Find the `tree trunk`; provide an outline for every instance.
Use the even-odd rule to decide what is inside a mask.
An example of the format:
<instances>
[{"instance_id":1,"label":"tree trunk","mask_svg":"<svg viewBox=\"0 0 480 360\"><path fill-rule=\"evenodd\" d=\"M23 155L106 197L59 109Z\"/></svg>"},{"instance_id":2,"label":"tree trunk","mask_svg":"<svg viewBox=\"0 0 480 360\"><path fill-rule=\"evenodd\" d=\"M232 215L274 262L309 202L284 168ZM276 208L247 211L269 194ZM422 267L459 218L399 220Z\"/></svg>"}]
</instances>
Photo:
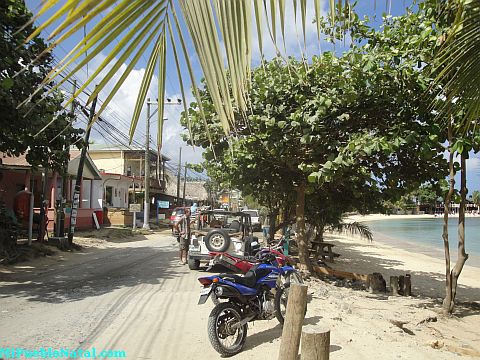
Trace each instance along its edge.
<instances>
[{"instance_id":1,"label":"tree trunk","mask_svg":"<svg viewBox=\"0 0 480 360\"><path fill-rule=\"evenodd\" d=\"M450 306L452 302L452 284L450 270L450 251L449 247L448 226L448 220L450 208L450 202L454 192L454 188L455 182L454 178L455 174L454 165L454 154L452 150L450 150L449 157L449 189L447 194L444 200L444 213L443 236L445 257L446 289L446 294L445 298L443 302L443 308L445 313L450 313ZM452 145L452 126L450 122L448 128L448 135L449 149Z\"/></svg>"},{"instance_id":2,"label":"tree trunk","mask_svg":"<svg viewBox=\"0 0 480 360\"><path fill-rule=\"evenodd\" d=\"M450 277L451 281L451 291L450 304L448 312L452 313L454 308L456 295L457 283L459 277L465 263L468 258L468 254L466 254L465 247L465 213L467 189L466 184L466 158L465 153L461 153L461 185L460 190L461 200L459 210L458 237L458 250L457 261L455 266L451 273Z\"/></svg>"},{"instance_id":3,"label":"tree trunk","mask_svg":"<svg viewBox=\"0 0 480 360\"><path fill-rule=\"evenodd\" d=\"M314 241L315 240L317 242L323 242L324 238L325 226L323 225L321 226L316 226L315 237Z\"/></svg>"},{"instance_id":4,"label":"tree trunk","mask_svg":"<svg viewBox=\"0 0 480 360\"><path fill-rule=\"evenodd\" d=\"M271 209L271 210L268 216L269 216L269 224L270 224L268 240L270 242L274 241L274 237L276 230L276 222L279 211L277 207L276 209Z\"/></svg>"},{"instance_id":5,"label":"tree trunk","mask_svg":"<svg viewBox=\"0 0 480 360\"><path fill-rule=\"evenodd\" d=\"M307 240L305 234L305 219L304 215L305 209L305 192L306 184L303 182L297 186L296 191L296 237L299 250L299 257L300 263L306 265L311 272L311 265L309 260L309 256Z\"/></svg>"}]
</instances>

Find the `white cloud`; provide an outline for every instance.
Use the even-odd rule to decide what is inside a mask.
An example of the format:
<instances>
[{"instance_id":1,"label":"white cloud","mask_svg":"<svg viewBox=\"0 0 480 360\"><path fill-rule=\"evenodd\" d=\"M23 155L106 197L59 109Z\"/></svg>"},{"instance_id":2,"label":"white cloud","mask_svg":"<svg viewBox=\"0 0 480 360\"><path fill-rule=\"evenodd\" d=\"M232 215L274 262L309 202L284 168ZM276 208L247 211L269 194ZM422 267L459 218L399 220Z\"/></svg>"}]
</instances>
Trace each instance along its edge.
<instances>
[{"instance_id":1,"label":"white cloud","mask_svg":"<svg viewBox=\"0 0 480 360\"><path fill-rule=\"evenodd\" d=\"M131 121L142 79L145 73L145 68L131 70L132 71L111 101L107 109L101 116L111 123L123 133L128 135ZM174 105L165 105L164 118L169 119L164 124L162 153L173 159L171 163L178 163L178 149L182 146L182 163L186 161L192 163L197 163L202 161L202 149L198 148L194 149L183 141L180 134L186 131L180 123L180 114L184 109L182 104ZM146 106L145 104L136 129L134 139L144 147L146 139ZM105 100L122 74L126 69L126 65L123 64L110 82L101 92L99 97L100 101ZM150 135L153 140L151 147L156 147L158 117L156 115L151 118ZM114 142L107 134L102 134L97 131L92 132L93 139L99 143ZM158 78L154 75L151 84L148 95L153 101L157 96ZM89 65L90 71L90 76L100 66L105 57L102 54L93 60ZM176 100L181 98L180 94L166 92L165 99L169 98L173 99L172 103L176 103ZM79 79L82 83L86 81L87 77L86 73L83 72L78 74ZM107 74L108 68L100 73L98 78L100 79ZM186 101L189 105L193 98L187 95ZM152 113L157 108L154 104L151 109ZM81 98L85 100L85 95ZM88 87L92 89L93 85ZM99 109L100 104L96 106Z\"/></svg>"},{"instance_id":2,"label":"white cloud","mask_svg":"<svg viewBox=\"0 0 480 360\"><path fill-rule=\"evenodd\" d=\"M480 159L477 154L476 156L472 156L471 158L467 160L467 170L473 174L477 174L477 176L480 176Z\"/></svg>"}]
</instances>

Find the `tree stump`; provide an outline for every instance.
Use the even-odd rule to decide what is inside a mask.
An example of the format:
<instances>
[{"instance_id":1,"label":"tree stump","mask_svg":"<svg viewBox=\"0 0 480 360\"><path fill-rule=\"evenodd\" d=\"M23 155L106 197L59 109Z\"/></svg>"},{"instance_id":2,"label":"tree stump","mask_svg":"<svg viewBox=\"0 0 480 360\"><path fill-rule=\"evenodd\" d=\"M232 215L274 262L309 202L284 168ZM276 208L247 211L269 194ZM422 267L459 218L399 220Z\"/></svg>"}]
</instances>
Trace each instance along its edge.
<instances>
[{"instance_id":1,"label":"tree stump","mask_svg":"<svg viewBox=\"0 0 480 360\"><path fill-rule=\"evenodd\" d=\"M404 296L411 296L411 276L410 274L406 274L404 280Z\"/></svg>"},{"instance_id":2,"label":"tree stump","mask_svg":"<svg viewBox=\"0 0 480 360\"><path fill-rule=\"evenodd\" d=\"M397 296L399 295L399 280L398 276L390 276L390 290L392 294L392 295Z\"/></svg>"},{"instance_id":3,"label":"tree stump","mask_svg":"<svg viewBox=\"0 0 480 360\"><path fill-rule=\"evenodd\" d=\"M302 331L301 360L328 360L330 351L330 330L322 327L314 326L305 326Z\"/></svg>"},{"instance_id":4,"label":"tree stump","mask_svg":"<svg viewBox=\"0 0 480 360\"><path fill-rule=\"evenodd\" d=\"M286 312L281 341L278 360L296 360L297 358L301 335L305 311L308 287L306 285L294 284L290 285Z\"/></svg>"},{"instance_id":5,"label":"tree stump","mask_svg":"<svg viewBox=\"0 0 480 360\"><path fill-rule=\"evenodd\" d=\"M386 282L383 277L380 273L374 273L367 276L367 286L369 291L374 293L377 292L381 292L385 293L386 291Z\"/></svg>"}]
</instances>

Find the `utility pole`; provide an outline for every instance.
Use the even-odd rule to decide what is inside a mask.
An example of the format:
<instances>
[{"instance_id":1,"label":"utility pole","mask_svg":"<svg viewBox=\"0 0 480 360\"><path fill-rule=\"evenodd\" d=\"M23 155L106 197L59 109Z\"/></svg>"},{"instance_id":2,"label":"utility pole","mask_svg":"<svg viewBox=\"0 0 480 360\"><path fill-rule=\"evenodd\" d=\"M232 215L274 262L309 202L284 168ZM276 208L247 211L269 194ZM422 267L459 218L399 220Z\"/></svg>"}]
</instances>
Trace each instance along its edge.
<instances>
[{"instance_id":1,"label":"utility pole","mask_svg":"<svg viewBox=\"0 0 480 360\"><path fill-rule=\"evenodd\" d=\"M183 199L182 203L185 208L186 204L186 190L187 172L187 163L185 162L184 168L185 166L184 174L184 178L183 195Z\"/></svg>"},{"instance_id":2,"label":"utility pole","mask_svg":"<svg viewBox=\"0 0 480 360\"><path fill-rule=\"evenodd\" d=\"M133 203L136 204L136 194L135 181L135 177L134 173L132 174L133 180ZM135 230L136 228L136 213L137 212L133 211L133 220L132 229Z\"/></svg>"},{"instance_id":3,"label":"utility pole","mask_svg":"<svg viewBox=\"0 0 480 360\"><path fill-rule=\"evenodd\" d=\"M62 170L63 172L60 184L60 195L58 203L53 198L51 202L55 201L56 209L55 226L56 224L55 233L55 238L64 238L64 233L65 221L64 206L66 199L66 189L68 185L68 162L70 158L69 153L69 146L66 146L64 150L67 159L65 165ZM75 101L72 101L70 110L70 114L72 118L71 123L73 122L73 118L75 113ZM72 90L72 98L76 92L77 86L77 81L73 79ZM56 186L56 184L53 185Z\"/></svg>"},{"instance_id":4,"label":"utility pole","mask_svg":"<svg viewBox=\"0 0 480 360\"><path fill-rule=\"evenodd\" d=\"M144 194L144 218L143 229L149 230L150 228L149 224L150 206L150 146L149 148L150 140L150 106L152 103L148 97L147 102L147 108L146 131L146 140L145 159L144 182L145 193Z\"/></svg>"},{"instance_id":5,"label":"utility pole","mask_svg":"<svg viewBox=\"0 0 480 360\"><path fill-rule=\"evenodd\" d=\"M82 182L83 172L89 141L90 134L95 114L95 110L98 96L96 96L93 101L91 105L88 123L84 139L85 144L81 151L77 173L75 186L73 194L73 200L70 221L69 231L68 235L68 239L69 245L72 245L73 239L76 223L80 201L80 194Z\"/></svg>"},{"instance_id":6,"label":"utility pole","mask_svg":"<svg viewBox=\"0 0 480 360\"><path fill-rule=\"evenodd\" d=\"M180 183L181 165L181 159L182 149L180 146L179 155L179 164L177 176L177 199L176 201L178 207L180 204Z\"/></svg>"}]
</instances>

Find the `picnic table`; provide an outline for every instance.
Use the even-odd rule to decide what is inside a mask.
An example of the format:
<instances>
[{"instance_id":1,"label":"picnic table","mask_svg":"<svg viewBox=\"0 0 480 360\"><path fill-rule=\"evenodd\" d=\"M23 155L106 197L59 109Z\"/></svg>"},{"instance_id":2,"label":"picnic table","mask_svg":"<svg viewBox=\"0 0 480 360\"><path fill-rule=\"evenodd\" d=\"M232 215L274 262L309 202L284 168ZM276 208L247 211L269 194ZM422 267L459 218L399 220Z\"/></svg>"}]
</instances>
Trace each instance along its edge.
<instances>
[{"instance_id":1,"label":"picnic table","mask_svg":"<svg viewBox=\"0 0 480 360\"><path fill-rule=\"evenodd\" d=\"M340 256L340 254L333 252L333 247L336 245L334 244L322 241L318 241L315 240L311 241L311 245L310 254L314 254L315 255L315 259L319 259L321 256L324 261L327 257L330 262L334 262L334 258Z\"/></svg>"}]
</instances>

